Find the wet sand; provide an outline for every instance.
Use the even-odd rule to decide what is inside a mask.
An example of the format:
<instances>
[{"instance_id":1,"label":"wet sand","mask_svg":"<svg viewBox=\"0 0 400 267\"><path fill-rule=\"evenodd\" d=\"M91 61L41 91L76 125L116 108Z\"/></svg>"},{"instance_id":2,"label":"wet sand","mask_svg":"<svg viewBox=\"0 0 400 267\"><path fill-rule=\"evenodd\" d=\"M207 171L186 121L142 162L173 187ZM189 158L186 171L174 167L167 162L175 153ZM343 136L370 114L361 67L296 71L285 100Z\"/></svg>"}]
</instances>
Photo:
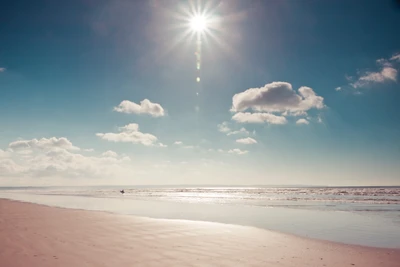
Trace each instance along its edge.
<instances>
[{"instance_id":1,"label":"wet sand","mask_svg":"<svg viewBox=\"0 0 400 267\"><path fill-rule=\"evenodd\" d=\"M400 262L400 249L387 249L356 246L304 238L250 227L205 222L153 219L98 212L56 208L33 204L0 199L0 267L27 266L37 267L56 266L136 266L305 266L361 266L365 267L386 266L398 267Z\"/></svg>"}]
</instances>

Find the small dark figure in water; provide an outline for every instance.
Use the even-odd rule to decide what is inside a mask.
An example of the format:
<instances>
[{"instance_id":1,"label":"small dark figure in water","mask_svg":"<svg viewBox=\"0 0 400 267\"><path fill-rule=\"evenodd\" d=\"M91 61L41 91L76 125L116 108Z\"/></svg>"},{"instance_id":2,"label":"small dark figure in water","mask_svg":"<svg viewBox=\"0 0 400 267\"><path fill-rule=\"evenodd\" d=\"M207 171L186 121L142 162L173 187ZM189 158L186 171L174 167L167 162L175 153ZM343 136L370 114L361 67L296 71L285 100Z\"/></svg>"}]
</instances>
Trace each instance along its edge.
<instances>
[{"instance_id":1,"label":"small dark figure in water","mask_svg":"<svg viewBox=\"0 0 400 267\"><path fill-rule=\"evenodd\" d=\"M123 194L125 193L124 190L120 190L120 193Z\"/></svg>"}]
</instances>

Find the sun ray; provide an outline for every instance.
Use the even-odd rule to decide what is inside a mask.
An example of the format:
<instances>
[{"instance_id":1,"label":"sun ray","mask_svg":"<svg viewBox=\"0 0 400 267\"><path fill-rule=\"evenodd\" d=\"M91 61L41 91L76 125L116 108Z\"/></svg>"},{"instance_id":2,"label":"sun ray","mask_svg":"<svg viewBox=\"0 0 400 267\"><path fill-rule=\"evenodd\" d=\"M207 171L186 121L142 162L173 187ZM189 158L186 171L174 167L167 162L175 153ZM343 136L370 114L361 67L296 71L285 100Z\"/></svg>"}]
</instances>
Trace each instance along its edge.
<instances>
[{"instance_id":1,"label":"sun ray","mask_svg":"<svg viewBox=\"0 0 400 267\"><path fill-rule=\"evenodd\" d=\"M202 83L205 81L202 76L204 72L203 60L204 52L212 54L227 54L230 59L240 57L234 50L234 45L235 33L227 30L231 24L243 19L243 12L231 13L232 7L225 5L220 2L201 0L190 0L185 4L180 4L173 9L169 6L160 12L166 14L170 19L169 23L165 25L168 27L168 32L172 34L168 42L164 42L162 51L158 51L159 57L166 57L173 52L177 58L186 59L188 50L182 50L183 46L187 46L188 49L192 48L194 76L192 78L197 85L196 94L202 91Z\"/></svg>"}]
</instances>

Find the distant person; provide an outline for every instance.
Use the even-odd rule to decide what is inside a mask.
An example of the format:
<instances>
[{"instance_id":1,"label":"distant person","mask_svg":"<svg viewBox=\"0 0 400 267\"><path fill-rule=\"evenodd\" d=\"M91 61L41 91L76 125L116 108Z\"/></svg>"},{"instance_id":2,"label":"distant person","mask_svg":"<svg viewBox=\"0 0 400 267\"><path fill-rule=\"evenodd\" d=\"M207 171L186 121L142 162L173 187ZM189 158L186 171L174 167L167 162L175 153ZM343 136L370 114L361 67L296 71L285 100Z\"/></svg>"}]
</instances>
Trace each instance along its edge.
<instances>
[{"instance_id":1,"label":"distant person","mask_svg":"<svg viewBox=\"0 0 400 267\"><path fill-rule=\"evenodd\" d=\"M119 193L124 194L125 193L123 189L119 191L121 192Z\"/></svg>"}]
</instances>

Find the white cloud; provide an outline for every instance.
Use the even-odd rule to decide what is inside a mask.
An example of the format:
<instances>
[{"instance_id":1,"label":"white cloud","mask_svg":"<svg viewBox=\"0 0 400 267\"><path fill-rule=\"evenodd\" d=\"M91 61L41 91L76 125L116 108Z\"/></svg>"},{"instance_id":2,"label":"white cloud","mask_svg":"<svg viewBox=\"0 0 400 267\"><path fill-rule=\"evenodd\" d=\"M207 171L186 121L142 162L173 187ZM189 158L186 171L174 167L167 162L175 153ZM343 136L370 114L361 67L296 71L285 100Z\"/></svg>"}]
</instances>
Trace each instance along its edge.
<instances>
[{"instance_id":1,"label":"white cloud","mask_svg":"<svg viewBox=\"0 0 400 267\"><path fill-rule=\"evenodd\" d=\"M6 70L6 68L2 67L0 67L0 72L5 72Z\"/></svg>"},{"instance_id":2,"label":"white cloud","mask_svg":"<svg viewBox=\"0 0 400 267\"><path fill-rule=\"evenodd\" d=\"M118 128L119 131L126 132L135 132L139 131L139 125L135 123L132 123L128 124L124 126Z\"/></svg>"},{"instance_id":3,"label":"white cloud","mask_svg":"<svg viewBox=\"0 0 400 267\"><path fill-rule=\"evenodd\" d=\"M218 131L224 133L228 136L233 135L237 135L241 134L244 135L248 135L250 134L243 126L241 129L237 130L233 130L229 127L229 123L228 122L224 122L222 123L217 125L218 129Z\"/></svg>"},{"instance_id":4,"label":"white cloud","mask_svg":"<svg viewBox=\"0 0 400 267\"><path fill-rule=\"evenodd\" d=\"M13 176L20 173L24 171L24 168L21 166L15 163L14 160L13 160L9 158L0 158L0 177L3 176Z\"/></svg>"},{"instance_id":5,"label":"white cloud","mask_svg":"<svg viewBox=\"0 0 400 267\"><path fill-rule=\"evenodd\" d=\"M340 86L338 87L337 88L336 86L335 91L341 91L342 89Z\"/></svg>"},{"instance_id":6,"label":"white cloud","mask_svg":"<svg viewBox=\"0 0 400 267\"><path fill-rule=\"evenodd\" d=\"M117 157L118 155L116 152L109 150L101 154L103 157Z\"/></svg>"},{"instance_id":7,"label":"white cloud","mask_svg":"<svg viewBox=\"0 0 400 267\"><path fill-rule=\"evenodd\" d=\"M31 149L16 149L14 150L17 154L22 155L29 155L33 153L34 151Z\"/></svg>"},{"instance_id":8,"label":"white cloud","mask_svg":"<svg viewBox=\"0 0 400 267\"><path fill-rule=\"evenodd\" d=\"M44 153L42 153L31 158L25 161L25 165L28 167L27 175L36 177L57 176L68 178L81 177L81 178L104 177L118 175L123 167L125 162L130 161L129 157L124 157L119 159L114 155L110 155L113 153L107 153L106 156L102 155L101 157L88 157L81 154L71 152L64 149L54 149Z\"/></svg>"},{"instance_id":9,"label":"white cloud","mask_svg":"<svg viewBox=\"0 0 400 267\"><path fill-rule=\"evenodd\" d=\"M396 53L391 57L389 59L383 58L376 60L377 66L378 64L379 70L377 71L373 71L359 72L357 77L352 77L346 76L346 78L349 82L349 85L355 89L370 86L374 84L381 84L391 82L397 82L398 70L394 66L397 64L394 62L400 62L400 53Z\"/></svg>"},{"instance_id":10,"label":"white cloud","mask_svg":"<svg viewBox=\"0 0 400 267\"><path fill-rule=\"evenodd\" d=\"M236 148L234 149L227 150L219 149L215 150L211 149L208 150L213 152L215 151L222 154L228 154L243 155L248 153L250 151L245 150L241 150L241 149Z\"/></svg>"},{"instance_id":11,"label":"white cloud","mask_svg":"<svg viewBox=\"0 0 400 267\"><path fill-rule=\"evenodd\" d=\"M319 123L323 123L323 121L321 117L322 116L318 116L317 121Z\"/></svg>"},{"instance_id":12,"label":"white cloud","mask_svg":"<svg viewBox=\"0 0 400 267\"><path fill-rule=\"evenodd\" d=\"M321 109L325 107L323 97L316 95L312 88L303 86L299 88L297 92L293 89L291 84L286 82L272 82L260 88L251 88L243 92L233 95L232 104L231 112L238 112L232 116L232 120L242 123L260 123L281 124L285 124L288 122L285 116L308 116L307 112L311 109ZM253 113L243 111L247 110L252 110Z\"/></svg>"},{"instance_id":13,"label":"white cloud","mask_svg":"<svg viewBox=\"0 0 400 267\"><path fill-rule=\"evenodd\" d=\"M264 87L258 88L251 88L243 92L234 95L232 102L232 111L237 112L244 111L248 109L251 109L255 111L275 112L296 111L306 111L312 108L322 109L324 106L323 101L323 97L316 95L313 89L304 86L299 88L298 93L292 89L292 84L285 82L274 82L265 85Z\"/></svg>"},{"instance_id":14,"label":"white cloud","mask_svg":"<svg viewBox=\"0 0 400 267\"><path fill-rule=\"evenodd\" d=\"M248 135L250 134L249 131L248 131L244 128L242 126L242 128L236 131L228 132L227 134L228 136L233 135L240 135L238 134Z\"/></svg>"},{"instance_id":15,"label":"white cloud","mask_svg":"<svg viewBox=\"0 0 400 267\"><path fill-rule=\"evenodd\" d=\"M199 148L199 146L187 145L183 145L183 142L181 141L175 141L174 144L175 145L181 146L182 148L189 149Z\"/></svg>"},{"instance_id":16,"label":"white cloud","mask_svg":"<svg viewBox=\"0 0 400 267\"><path fill-rule=\"evenodd\" d=\"M392 65L389 61L389 60L382 58L377 60L376 59L376 63L381 66L386 67L391 67Z\"/></svg>"},{"instance_id":17,"label":"white cloud","mask_svg":"<svg viewBox=\"0 0 400 267\"><path fill-rule=\"evenodd\" d=\"M241 150L236 148L237 149L232 149L227 152L231 154L243 155L248 153L250 151L245 150Z\"/></svg>"},{"instance_id":18,"label":"white cloud","mask_svg":"<svg viewBox=\"0 0 400 267\"><path fill-rule=\"evenodd\" d=\"M24 140L20 140L10 143L9 146L14 148L6 152L9 158L0 158L0 177L15 177L24 178L25 183L30 178L42 180L46 177L53 178L74 178L78 177L88 179L98 177L106 178L117 177L126 172L130 165L125 165L130 159L128 156L120 157L113 151L108 151L98 156L87 156L80 154L78 149L70 149L75 146L71 142L60 141L64 138L53 137L48 139L44 138L40 139ZM20 151L25 151L28 146L32 153L28 154L21 154ZM0 150L2 155L4 151Z\"/></svg>"},{"instance_id":19,"label":"white cloud","mask_svg":"<svg viewBox=\"0 0 400 267\"><path fill-rule=\"evenodd\" d=\"M382 58L378 59L376 61L377 64L384 64L388 61L386 59Z\"/></svg>"},{"instance_id":20,"label":"white cloud","mask_svg":"<svg viewBox=\"0 0 400 267\"><path fill-rule=\"evenodd\" d=\"M249 145L250 144L255 144L258 142L255 139L248 137L247 138L239 139L236 140L237 143L245 144Z\"/></svg>"},{"instance_id":21,"label":"white cloud","mask_svg":"<svg viewBox=\"0 0 400 267\"><path fill-rule=\"evenodd\" d=\"M83 149L83 151L88 152L94 152L94 149L90 148L92 149Z\"/></svg>"},{"instance_id":22,"label":"white cloud","mask_svg":"<svg viewBox=\"0 0 400 267\"><path fill-rule=\"evenodd\" d=\"M131 161L131 158L128 156L125 156L121 157L120 161L123 162L127 162Z\"/></svg>"},{"instance_id":23,"label":"white cloud","mask_svg":"<svg viewBox=\"0 0 400 267\"><path fill-rule=\"evenodd\" d=\"M114 107L114 110L118 112L132 114L130 113L139 114L148 114L154 117L160 117L165 115L165 112L161 105L157 103L153 103L147 99L145 99L140 102L140 104L135 103L128 100L124 100L116 107Z\"/></svg>"},{"instance_id":24,"label":"white cloud","mask_svg":"<svg viewBox=\"0 0 400 267\"><path fill-rule=\"evenodd\" d=\"M158 140L157 137L151 134L147 133L143 133L139 131L139 125L135 123L130 123L132 124L129 124L119 128L119 133L97 133L96 136L97 136L104 140L115 142L127 142L137 144L142 144L146 146L152 146Z\"/></svg>"},{"instance_id":25,"label":"white cloud","mask_svg":"<svg viewBox=\"0 0 400 267\"><path fill-rule=\"evenodd\" d=\"M293 117L300 116L307 116L307 112L303 111L286 111L284 112L280 115L285 116L295 116Z\"/></svg>"},{"instance_id":26,"label":"white cloud","mask_svg":"<svg viewBox=\"0 0 400 267\"><path fill-rule=\"evenodd\" d=\"M143 184L152 183L150 178L163 176L174 180L173 183L184 183L187 178L199 174L210 176L221 168L227 169L220 158L247 157L242 150L232 150L229 155L227 150L222 154L219 153L212 156L219 156L218 162L212 163L208 161L200 161L190 158L177 159L176 163L171 163L167 168L154 168L154 159L139 155L132 160L126 155L119 153L120 151L111 149L118 153L117 157L109 157L100 155L107 150L101 151L96 148L97 152L91 153L84 152L83 149L79 150L68 150L56 147L49 149L37 149L31 154L26 157L10 150L11 158L0 158L0 180L3 185L16 185L20 184L37 186L48 185L56 186L63 185L117 184ZM1 147L2 152L8 152L7 147ZM183 166L178 163L182 161L189 162ZM188 150L187 153L191 153L195 150ZM228 168L233 172L235 170ZM159 145L158 141L155 145Z\"/></svg>"},{"instance_id":27,"label":"white cloud","mask_svg":"<svg viewBox=\"0 0 400 267\"><path fill-rule=\"evenodd\" d=\"M397 70L390 66L385 66L378 72L368 72L363 75L359 77L357 81L351 84L354 88L358 88L367 86L375 83L396 82L397 78Z\"/></svg>"},{"instance_id":28,"label":"white cloud","mask_svg":"<svg viewBox=\"0 0 400 267\"><path fill-rule=\"evenodd\" d=\"M400 53L397 53L393 55L390 59L392 61L396 61L400 62Z\"/></svg>"},{"instance_id":29,"label":"white cloud","mask_svg":"<svg viewBox=\"0 0 400 267\"><path fill-rule=\"evenodd\" d=\"M231 131L231 130L228 126L228 122L224 122L222 123L217 125L218 129L218 131L225 133L227 133Z\"/></svg>"},{"instance_id":30,"label":"white cloud","mask_svg":"<svg viewBox=\"0 0 400 267\"><path fill-rule=\"evenodd\" d=\"M309 123L309 121L303 118L296 121L297 126L298 125L308 125Z\"/></svg>"},{"instance_id":31,"label":"white cloud","mask_svg":"<svg viewBox=\"0 0 400 267\"><path fill-rule=\"evenodd\" d=\"M46 138L26 140L21 140L15 141L9 144L9 148L15 150L22 150L41 149L62 148L68 150L79 150L81 149L77 147L72 145L72 144L67 138L63 137L59 138L53 137L49 138Z\"/></svg>"},{"instance_id":32,"label":"white cloud","mask_svg":"<svg viewBox=\"0 0 400 267\"><path fill-rule=\"evenodd\" d=\"M169 146L162 143L159 143L159 147L165 148Z\"/></svg>"},{"instance_id":33,"label":"white cloud","mask_svg":"<svg viewBox=\"0 0 400 267\"><path fill-rule=\"evenodd\" d=\"M0 150L0 159L3 158L9 157L9 155L10 153L1 149Z\"/></svg>"},{"instance_id":34,"label":"white cloud","mask_svg":"<svg viewBox=\"0 0 400 267\"><path fill-rule=\"evenodd\" d=\"M273 124L286 124L287 122L286 118L283 116L278 116L273 114L267 113L247 113L240 112L236 114L231 118L234 120L241 123L262 123L267 122Z\"/></svg>"}]
</instances>

